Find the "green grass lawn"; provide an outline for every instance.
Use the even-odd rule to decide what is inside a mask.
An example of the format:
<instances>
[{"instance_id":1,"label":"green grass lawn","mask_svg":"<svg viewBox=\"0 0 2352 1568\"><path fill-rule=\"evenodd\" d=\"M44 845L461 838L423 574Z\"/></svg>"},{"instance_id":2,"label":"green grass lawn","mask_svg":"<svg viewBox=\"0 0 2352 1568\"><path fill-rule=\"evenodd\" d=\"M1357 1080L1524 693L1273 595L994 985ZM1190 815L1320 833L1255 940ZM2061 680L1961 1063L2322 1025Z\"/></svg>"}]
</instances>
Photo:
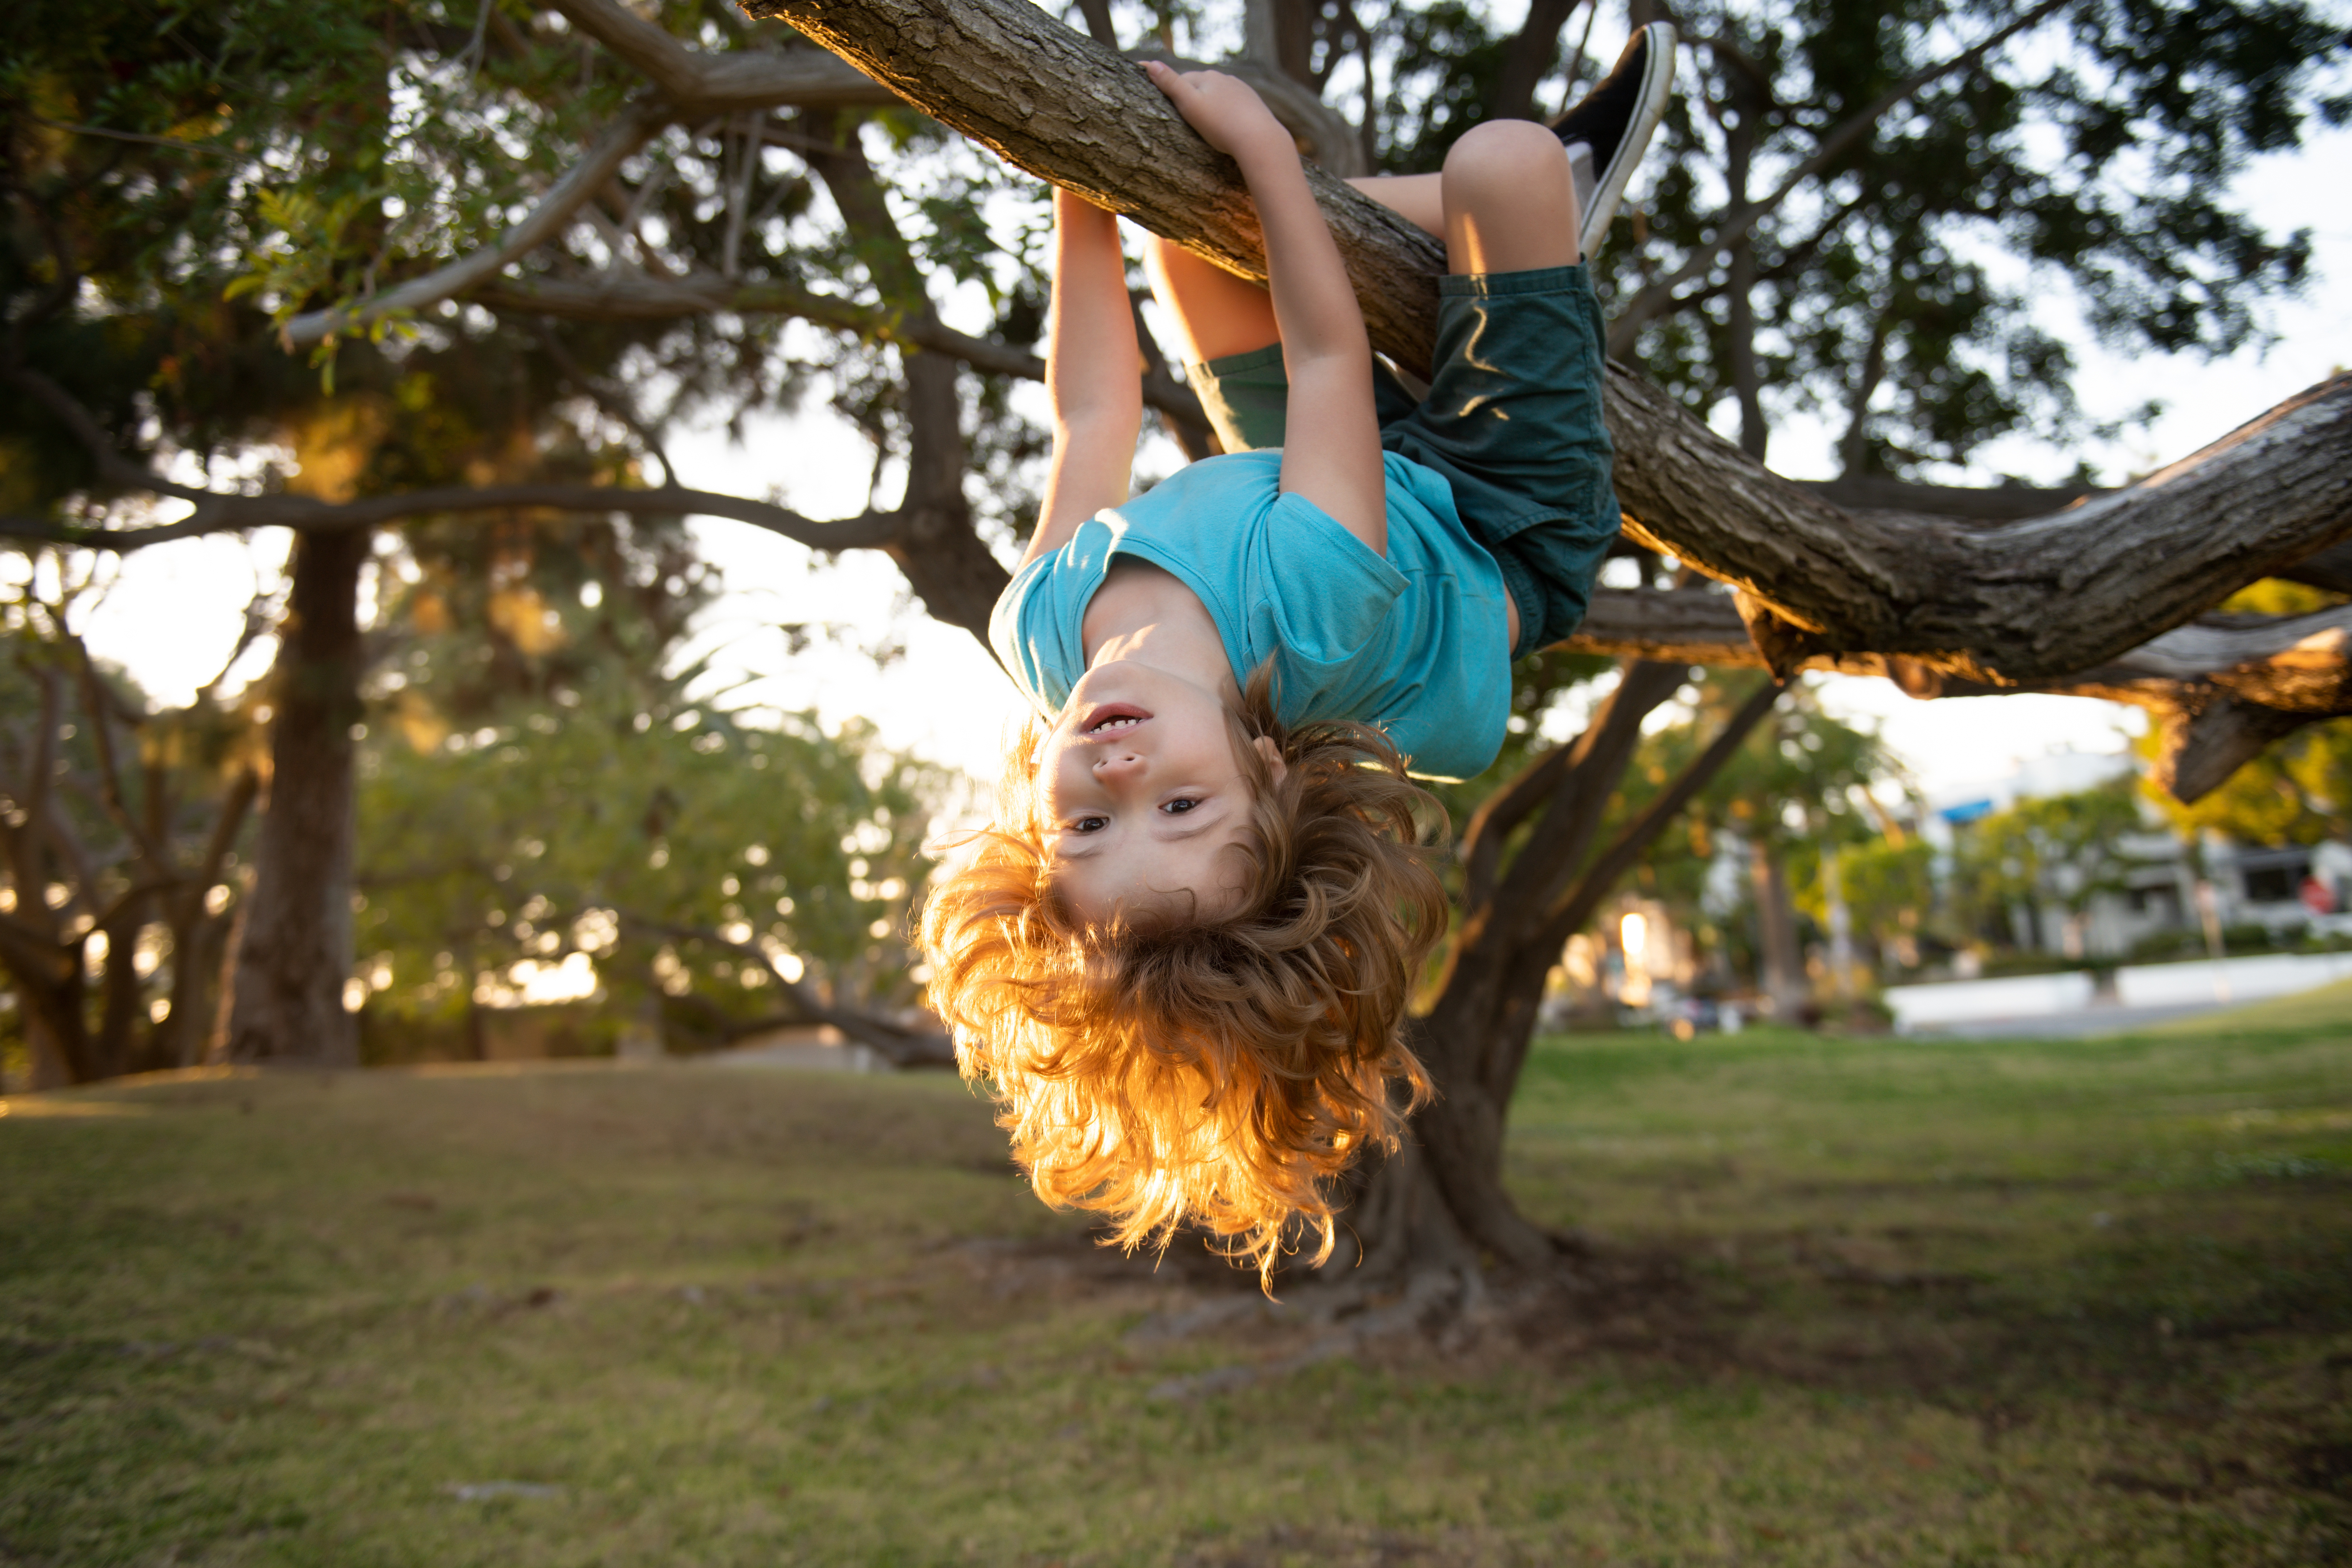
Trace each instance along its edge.
<instances>
[{"instance_id":1,"label":"green grass lawn","mask_svg":"<svg viewBox=\"0 0 2352 1568\"><path fill-rule=\"evenodd\" d=\"M2352 1556L2352 995L2128 1038L2060 1043L1849 1041L1767 1030L1686 1043L1633 1034L1545 1041L1514 1112L1511 1175L1528 1211L1587 1238L1577 1287L1500 1300L1464 1331L1389 1341L1214 1394L1155 1398L1171 1380L1226 1367L1289 1364L1316 1331L1262 1313L1181 1337L1153 1330L1249 1285L1174 1258L1156 1274L1098 1251L1019 1186L984 1108L944 1078L856 1079L686 1068L176 1080L9 1102L0 1123L0 1563L82 1564L1331 1563L2327 1563Z\"/></svg>"}]
</instances>

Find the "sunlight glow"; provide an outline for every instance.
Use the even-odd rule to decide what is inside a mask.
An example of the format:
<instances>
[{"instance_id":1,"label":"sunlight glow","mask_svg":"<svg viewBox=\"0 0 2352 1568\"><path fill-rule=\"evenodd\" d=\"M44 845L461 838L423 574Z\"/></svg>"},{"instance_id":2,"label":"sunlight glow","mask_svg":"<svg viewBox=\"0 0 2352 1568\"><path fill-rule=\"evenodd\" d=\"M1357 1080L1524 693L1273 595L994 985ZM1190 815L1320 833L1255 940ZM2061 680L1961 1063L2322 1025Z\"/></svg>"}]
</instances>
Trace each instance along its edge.
<instances>
[{"instance_id":1,"label":"sunlight glow","mask_svg":"<svg viewBox=\"0 0 2352 1568\"><path fill-rule=\"evenodd\" d=\"M1644 915L1637 910L1623 915L1621 924L1621 944L1628 972L1645 968L1643 961L1647 943L1647 922Z\"/></svg>"}]
</instances>

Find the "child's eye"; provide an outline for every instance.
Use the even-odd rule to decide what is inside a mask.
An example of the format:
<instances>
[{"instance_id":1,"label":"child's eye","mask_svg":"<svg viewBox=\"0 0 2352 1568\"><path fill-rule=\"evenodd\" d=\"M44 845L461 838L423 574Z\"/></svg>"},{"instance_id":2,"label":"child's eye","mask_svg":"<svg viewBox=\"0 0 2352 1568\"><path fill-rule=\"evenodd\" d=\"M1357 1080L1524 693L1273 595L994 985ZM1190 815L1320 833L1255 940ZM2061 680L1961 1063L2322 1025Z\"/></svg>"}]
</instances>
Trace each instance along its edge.
<instances>
[{"instance_id":1,"label":"child's eye","mask_svg":"<svg viewBox=\"0 0 2352 1568\"><path fill-rule=\"evenodd\" d=\"M1067 830L1075 833L1088 834L1098 832L1108 826L1108 817L1100 816L1089 816L1074 819L1067 825Z\"/></svg>"},{"instance_id":2,"label":"child's eye","mask_svg":"<svg viewBox=\"0 0 2352 1568\"><path fill-rule=\"evenodd\" d=\"M1181 815L1188 812L1196 807L1200 803L1197 799L1187 797L1181 797L1165 802L1160 809L1170 815Z\"/></svg>"}]
</instances>

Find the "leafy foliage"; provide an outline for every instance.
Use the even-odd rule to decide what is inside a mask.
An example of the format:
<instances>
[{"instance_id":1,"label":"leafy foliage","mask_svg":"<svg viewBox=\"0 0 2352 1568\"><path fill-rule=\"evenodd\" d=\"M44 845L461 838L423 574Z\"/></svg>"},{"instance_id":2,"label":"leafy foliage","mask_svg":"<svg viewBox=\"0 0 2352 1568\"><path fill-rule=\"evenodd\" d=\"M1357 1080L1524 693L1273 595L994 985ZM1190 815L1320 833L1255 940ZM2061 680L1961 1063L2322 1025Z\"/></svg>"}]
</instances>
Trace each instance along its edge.
<instances>
[{"instance_id":1,"label":"leafy foliage","mask_svg":"<svg viewBox=\"0 0 2352 1568\"><path fill-rule=\"evenodd\" d=\"M2305 728L2272 747L2233 773L2222 785L2192 805L2184 806L2168 794L2150 788L2143 793L2176 828L2186 835L2216 830L2244 845L2315 844L2328 838L2352 838L2352 721L2339 720ZM2301 615L2342 603L2344 596L2272 578L2253 584L2221 605L2221 611L2269 615ZM2153 735L2141 743L2144 751L2157 743Z\"/></svg>"},{"instance_id":2,"label":"leafy foliage","mask_svg":"<svg viewBox=\"0 0 2352 1568\"><path fill-rule=\"evenodd\" d=\"M2134 788L2127 780L2069 795L2025 800L1962 828L1950 887L1953 912L1964 931L1988 929L2020 907L2034 911L2052 905L2079 916L2096 896L2122 891L2132 863L2126 841L2143 826ZM2031 933L2012 932L2020 945L2027 945Z\"/></svg>"},{"instance_id":3,"label":"leafy foliage","mask_svg":"<svg viewBox=\"0 0 2352 1568\"><path fill-rule=\"evenodd\" d=\"M512 701L472 731L373 733L363 759L361 966L382 1010L416 1019L454 1017L471 1006L582 994L593 984L614 996L699 994L723 1016L773 1013L771 973L740 949L760 949L790 978L840 1004L903 1005L911 999L905 934L909 900L929 868L919 847L944 783L938 771L881 749L862 722L828 735L809 714L729 711L685 700L679 683L648 684L614 661L588 668L545 703Z\"/></svg>"}]
</instances>

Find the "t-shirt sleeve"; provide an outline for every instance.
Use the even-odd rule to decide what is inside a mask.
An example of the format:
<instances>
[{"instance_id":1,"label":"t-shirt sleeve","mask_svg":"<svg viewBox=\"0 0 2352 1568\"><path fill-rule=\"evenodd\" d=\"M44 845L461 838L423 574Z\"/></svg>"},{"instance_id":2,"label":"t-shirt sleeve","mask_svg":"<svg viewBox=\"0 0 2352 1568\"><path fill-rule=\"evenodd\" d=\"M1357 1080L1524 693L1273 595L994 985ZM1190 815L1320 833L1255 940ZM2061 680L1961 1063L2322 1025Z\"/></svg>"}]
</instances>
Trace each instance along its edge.
<instances>
[{"instance_id":1,"label":"t-shirt sleeve","mask_svg":"<svg viewBox=\"0 0 2352 1568\"><path fill-rule=\"evenodd\" d=\"M1066 684L1057 697L1049 691L1058 654L1050 604L1051 577L1056 556L1049 554L1025 563L1002 592L993 607L989 625L989 642L1005 670L1033 706L1045 712L1055 711L1067 694Z\"/></svg>"},{"instance_id":2,"label":"t-shirt sleeve","mask_svg":"<svg viewBox=\"0 0 2352 1568\"><path fill-rule=\"evenodd\" d=\"M1262 535L1265 598L1276 609L1278 638L1286 650L1310 664L1328 665L1348 661L1371 641L1408 582L1405 576L1314 503L1294 493L1283 493L1268 511Z\"/></svg>"}]
</instances>

